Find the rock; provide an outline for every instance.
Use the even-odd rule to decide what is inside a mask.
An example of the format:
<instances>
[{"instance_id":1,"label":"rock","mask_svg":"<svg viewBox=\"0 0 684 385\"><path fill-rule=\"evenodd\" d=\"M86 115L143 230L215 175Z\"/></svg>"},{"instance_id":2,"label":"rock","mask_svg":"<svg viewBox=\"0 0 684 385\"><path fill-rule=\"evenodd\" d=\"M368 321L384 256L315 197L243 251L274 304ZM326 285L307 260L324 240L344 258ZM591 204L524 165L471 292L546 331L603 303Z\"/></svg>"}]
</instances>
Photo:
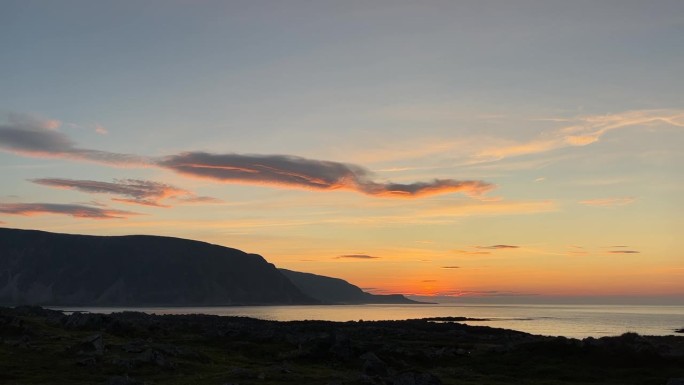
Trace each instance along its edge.
<instances>
[{"instance_id":1,"label":"rock","mask_svg":"<svg viewBox=\"0 0 684 385\"><path fill-rule=\"evenodd\" d=\"M4 341L4 344L12 347L16 347L24 349L31 349L34 347L31 343L31 338L27 335L23 335L16 339L9 339Z\"/></svg>"},{"instance_id":2,"label":"rock","mask_svg":"<svg viewBox=\"0 0 684 385\"><path fill-rule=\"evenodd\" d=\"M354 351L352 346L351 341L348 336L341 334L335 334L335 341L331 347L330 346L329 352L337 358L346 361L352 359L354 355Z\"/></svg>"},{"instance_id":3,"label":"rock","mask_svg":"<svg viewBox=\"0 0 684 385\"><path fill-rule=\"evenodd\" d=\"M124 345L123 345L122 349L126 352L131 353L140 353L144 351L147 347L147 343L144 340L138 339L131 341Z\"/></svg>"},{"instance_id":4,"label":"rock","mask_svg":"<svg viewBox=\"0 0 684 385\"><path fill-rule=\"evenodd\" d=\"M362 367L363 373L369 376L374 377L386 377L388 374L388 370L387 366L374 352L368 352L361 355L360 358L364 361Z\"/></svg>"},{"instance_id":5,"label":"rock","mask_svg":"<svg viewBox=\"0 0 684 385\"><path fill-rule=\"evenodd\" d=\"M109 385L143 385L143 382L130 378L127 374L126 376L115 376L109 377L106 383L104 384Z\"/></svg>"},{"instance_id":6,"label":"rock","mask_svg":"<svg viewBox=\"0 0 684 385\"><path fill-rule=\"evenodd\" d=\"M227 371L229 372L230 377L234 377L238 379L251 379L256 378L258 374L253 370L248 369L246 368L238 367L234 367Z\"/></svg>"},{"instance_id":7,"label":"rock","mask_svg":"<svg viewBox=\"0 0 684 385\"><path fill-rule=\"evenodd\" d=\"M141 363L152 364L164 368L170 369L176 366L175 364L169 360L160 352L152 349L148 349L136 356L136 360Z\"/></svg>"},{"instance_id":8,"label":"rock","mask_svg":"<svg viewBox=\"0 0 684 385\"><path fill-rule=\"evenodd\" d=\"M407 371L399 374L394 378L393 385L442 385L441 380L433 374L426 372L411 371Z\"/></svg>"},{"instance_id":9,"label":"rock","mask_svg":"<svg viewBox=\"0 0 684 385\"><path fill-rule=\"evenodd\" d=\"M104 354L104 343L103 338L101 334L97 334L89 336L85 339L82 346L88 350L88 351L92 352L96 355L100 356Z\"/></svg>"},{"instance_id":10,"label":"rock","mask_svg":"<svg viewBox=\"0 0 684 385\"><path fill-rule=\"evenodd\" d=\"M97 361L95 357L86 357L76 361L77 364L81 366L95 366L97 363Z\"/></svg>"},{"instance_id":11,"label":"rock","mask_svg":"<svg viewBox=\"0 0 684 385\"><path fill-rule=\"evenodd\" d=\"M78 344L68 349L71 352L75 352L79 355L93 355L102 356L104 353L104 342L101 334L95 334L85 338Z\"/></svg>"},{"instance_id":12,"label":"rock","mask_svg":"<svg viewBox=\"0 0 684 385\"><path fill-rule=\"evenodd\" d=\"M165 354L173 357L184 356L188 355L188 354L185 350L178 347L178 346L170 344L166 344L164 345L159 345L158 344L157 349Z\"/></svg>"}]
</instances>

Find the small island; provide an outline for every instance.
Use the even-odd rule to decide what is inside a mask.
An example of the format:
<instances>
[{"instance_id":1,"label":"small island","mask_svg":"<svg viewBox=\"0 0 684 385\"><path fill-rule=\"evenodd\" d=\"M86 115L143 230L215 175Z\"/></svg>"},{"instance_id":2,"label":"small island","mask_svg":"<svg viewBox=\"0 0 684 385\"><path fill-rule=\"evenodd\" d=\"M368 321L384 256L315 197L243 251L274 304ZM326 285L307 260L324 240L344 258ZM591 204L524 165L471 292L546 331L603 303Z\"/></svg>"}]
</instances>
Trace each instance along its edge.
<instances>
[{"instance_id":1,"label":"small island","mask_svg":"<svg viewBox=\"0 0 684 385\"><path fill-rule=\"evenodd\" d=\"M137 312L123 312L106 315L81 312L68 313L36 307L0 308L0 384L92 384L115 385L150 384L376 384L417 385L460 384L665 384L671 379L681 377L684 364L684 336L643 336L633 333L612 337L578 339L538 336L516 331L479 326L470 326L455 322L459 316L443 323L432 320L334 322L322 321L277 322L247 318L192 314L184 315L153 315Z\"/></svg>"}]
</instances>

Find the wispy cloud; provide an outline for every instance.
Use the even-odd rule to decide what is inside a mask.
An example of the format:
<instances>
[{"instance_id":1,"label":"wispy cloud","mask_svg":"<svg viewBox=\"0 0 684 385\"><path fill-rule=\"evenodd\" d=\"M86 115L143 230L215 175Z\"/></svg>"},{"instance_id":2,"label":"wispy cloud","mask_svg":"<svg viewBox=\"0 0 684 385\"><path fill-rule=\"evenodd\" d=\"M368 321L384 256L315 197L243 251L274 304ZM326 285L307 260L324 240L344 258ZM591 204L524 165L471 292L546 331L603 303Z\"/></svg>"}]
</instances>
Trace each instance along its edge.
<instances>
[{"instance_id":1,"label":"wispy cloud","mask_svg":"<svg viewBox=\"0 0 684 385\"><path fill-rule=\"evenodd\" d=\"M613 254L636 254L640 253L640 251L634 250L610 250L612 251L608 251L608 253Z\"/></svg>"},{"instance_id":2,"label":"wispy cloud","mask_svg":"<svg viewBox=\"0 0 684 385\"><path fill-rule=\"evenodd\" d=\"M579 250L571 250L566 253L569 255L589 255L591 254L587 251Z\"/></svg>"},{"instance_id":3,"label":"wispy cloud","mask_svg":"<svg viewBox=\"0 0 684 385\"><path fill-rule=\"evenodd\" d=\"M136 215L141 215L138 213L119 210L115 210L76 204L33 203L0 203L0 213L15 215L29 216L43 214L59 214L72 216L78 218L101 219L118 219L125 218Z\"/></svg>"},{"instance_id":4,"label":"wispy cloud","mask_svg":"<svg viewBox=\"0 0 684 385\"><path fill-rule=\"evenodd\" d=\"M380 257L363 254L351 254L347 255L341 255L334 258L337 259L360 259L364 260L375 259L379 259Z\"/></svg>"},{"instance_id":5,"label":"wispy cloud","mask_svg":"<svg viewBox=\"0 0 684 385\"><path fill-rule=\"evenodd\" d=\"M454 252L458 254L471 255L488 255L492 253L488 251L478 251L458 250L454 250Z\"/></svg>"},{"instance_id":6,"label":"wispy cloud","mask_svg":"<svg viewBox=\"0 0 684 385\"><path fill-rule=\"evenodd\" d=\"M109 133L107 129L103 126L98 123L99 124L95 124L95 132L101 135L106 135Z\"/></svg>"},{"instance_id":7,"label":"wispy cloud","mask_svg":"<svg viewBox=\"0 0 684 385\"><path fill-rule=\"evenodd\" d=\"M476 246L476 248L481 249L497 250L502 249L516 249L520 247L520 246L501 244L496 244L498 245L484 246Z\"/></svg>"},{"instance_id":8,"label":"wispy cloud","mask_svg":"<svg viewBox=\"0 0 684 385\"><path fill-rule=\"evenodd\" d=\"M550 212L557 211L557 204L551 200L541 200L539 201L484 201L454 202L448 205L441 202L439 206L426 209L412 214L414 217L431 218L437 218L446 217L450 218L462 216L483 215L531 214Z\"/></svg>"},{"instance_id":9,"label":"wispy cloud","mask_svg":"<svg viewBox=\"0 0 684 385\"><path fill-rule=\"evenodd\" d=\"M138 180L133 179L115 180L113 182L106 182L87 180L79 180L52 178L42 178L40 179L31 179L33 183L52 187L72 189L88 193L118 195L125 198L112 198L116 201L149 206L168 207L168 205L162 204L161 201L170 198L180 202L195 202L212 203L218 201L214 198L206 197L199 197L189 191L181 189L171 185L152 181Z\"/></svg>"},{"instance_id":10,"label":"wispy cloud","mask_svg":"<svg viewBox=\"0 0 684 385\"><path fill-rule=\"evenodd\" d=\"M638 110L614 114L582 116L572 119L563 119L557 121L573 123L565 127L555 131L544 133L537 138L526 142L512 142L502 145L483 149L476 155L476 159L487 160L496 160L514 156L526 155L545 152L565 147L578 146L585 146L599 141L602 136L611 131L628 127L639 126L652 126L661 124L684 127L684 111L678 110Z\"/></svg>"},{"instance_id":11,"label":"wispy cloud","mask_svg":"<svg viewBox=\"0 0 684 385\"><path fill-rule=\"evenodd\" d=\"M462 267L458 266L442 266L443 269L459 269Z\"/></svg>"},{"instance_id":12,"label":"wispy cloud","mask_svg":"<svg viewBox=\"0 0 684 385\"><path fill-rule=\"evenodd\" d=\"M450 290L437 293L433 296L465 297L501 297L524 296L534 296L539 295L532 293L523 293L511 291L484 290L483 291L471 290Z\"/></svg>"},{"instance_id":13,"label":"wispy cloud","mask_svg":"<svg viewBox=\"0 0 684 385\"><path fill-rule=\"evenodd\" d=\"M631 204L635 202L637 198L631 197L613 197L611 198L603 198L583 200L577 203L587 206L598 207L608 207L623 206Z\"/></svg>"},{"instance_id":14,"label":"wispy cloud","mask_svg":"<svg viewBox=\"0 0 684 385\"><path fill-rule=\"evenodd\" d=\"M146 158L134 155L108 152L77 147L66 135L58 131L61 123L55 120L41 120L25 116L11 115L8 124L0 125L0 149L28 156L55 158L63 158L77 160L83 160L119 166L147 165L149 162Z\"/></svg>"},{"instance_id":15,"label":"wispy cloud","mask_svg":"<svg viewBox=\"0 0 684 385\"><path fill-rule=\"evenodd\" d=\"M566 255L576 256L583 255L587 255L591 254L582 246L574 245L569 245L567 250Z\"/></svg>"}]
</instances>

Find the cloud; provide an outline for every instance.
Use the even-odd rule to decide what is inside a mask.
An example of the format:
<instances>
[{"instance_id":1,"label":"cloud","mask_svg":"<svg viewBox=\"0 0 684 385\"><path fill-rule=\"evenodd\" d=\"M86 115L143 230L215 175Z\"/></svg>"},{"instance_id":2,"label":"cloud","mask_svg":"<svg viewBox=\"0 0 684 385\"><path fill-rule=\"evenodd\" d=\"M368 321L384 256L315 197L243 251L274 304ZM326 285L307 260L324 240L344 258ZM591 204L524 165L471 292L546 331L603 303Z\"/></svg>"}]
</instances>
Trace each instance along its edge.
<instances>
[{"instance_id":1,"label":"cloud","mask_svg":"<svg viewBox=\"0 0 684 385\"><path fill-rule=\"evenodd\" d=\"M608 253L615 254L636 254L640 253L640 251L632 250L610 250L612 251L608 251Z\"/></svg>"},{"instance_id":2,"label":"cloud","mask_svg":"<svg viewBox=\"0 0 684 385\"><path fill-rule=\"evenodd\" d=\"M488 249L492 250L505 249L516 249L520 247L520 246L511 245L499 244L498 245L486 246L476 246L476 248L481 249Z\"/></svg>"},{"instance_id":3,"label":"cloud","mask_svg":"<svg viewBox=\"0 0 684 385\"><path fill-rule=\"evenodd\" d=\"M458 266L442 266L443 269L459 269L462 267Z\"/></svg>"},{"instance_id":4,"label":"cloud","mask_svg":"<svg viewBox=\"0 0 684 385\"><path fill-rule=\"evenodd\" d=\"M52 187L72 189L88 193L95 193L117 195L125 197L123 198L113 198L114 201L151 206L166 207L161 201L170 198L180 202L197 202L208 203L215 202L216 199L208 197L199 197L188 191L167 184L150 181L130 179L116 180L112 183L88 180L79 180L52 178L44 178L40 179L31 179L33 183Z\"/></svg>"},{"instance_id":5,"label":"cloud","mask_svg":"<svg viewBox=\"0 0 684 385\"><path fill-rule=\"evenodd\" d=\"M476 155L476 159L485 160L497 160L509 157L540 153L566 147L585 146L599 141L602 136L611 131L634 126L651 126L663 124L680 127L684 127L684 111L678 110L637 110L614 114L581 116L573 119L562 119L557 121L574 123L561 129L543 134L537 138L526 142L509 142L503 145L483 149Z\"/></svg>"},{"instance_id":6,"label":"cloud","mask_svg":"<svg viewBox=\"0 0 684 385\"><path fill-rule=\"evenodd\" d=\"M101 219L119 219L141 214L127 211L113 210L76 204L31 203L0 203L0 213L15 215L30 216L38 214L56 214L69 215L78 218Z\"/></svg>"},{"instance_id":7,"label":"cloud","mask_svg":"<svg viewBox=\"0 0 684 385\"><path fill-rule=\"evenodd\" d=\"M492 189L493 185L482 181L445 179L437 179L427 182L404 183L378 182L372 180L370 171L357 165L284 155L211 154L202 152L187 152L181 154L169 156L159 161L158 165L188 176L211 179L226 182L231 182L302 188L316 190L335 190L339 189L350 190L374 196L399 197L415 197L458 192L476 196Z\"/></svg>"},{"instance_id":8,"label":"cloud","mask_svg":"<svg viewBox=\"0 0 684 385\"><path fill-rule=\"evenodd\" d=\"M225 201L217 198L206 196L199 196L190 195L186 196L174 196L170 199L183 203L221 203Z\"/></svg>"},{"instance_id":9,"label":"cloud","mask_svg":"<svg viewBox=\"0 0 684 385\"><path fill-rule=\"evenodd\" d=\"M476 251L458 250L454 250L454 252L458 254L473 255L488 255L492 253L488 251Z\"/></svg>"},{"instance_id":10,"label":"cloud","mask_svg":"<svg viewBox=\"0 0 684 385\"><path fill-rule=\"evenodd\" d=\"M334 258L337 259L361 259L365 260L372 259L379 259L380 257L373 256L362 254L351 254L349 255L341 255Z\"/></svg>"},{"instance_id":11,"label":"cloud","mask_svg":"<svg viewBox=\"0 0 684 385\"><path fill-rule=\"evenodd\" d=\"M577 203L587 206L598 207L608 207L623 206L631 204L635 202L637 198L631 197L614 197L612 198L605 198L582 200Z\"/></svg>"},{"instance_id":12,"label":"cloud","mask_svg":"<svg viewBox=\"0 0 684 385\"><path fill-rule=\"evenodd\" d=\"M326 191L341 189L354 191L373 196L396 197L417 197L458 192L473 196L478 196L494 188L493 184L476 180L436 179L429 181L406 183L381 182L373 180L371 171L357 165L285 155L210 154L203 152L186 152L153 160L147 157L96 150L78 147L69 137L58 131L59 123L55 121L38 120L23 117L11 119L9 124L0 125L0 149L29 156L91 161L114 166L145 167L155 166L171 170L186 176L204 178L222 182L255 184Z\"/></svg>"},{"instance_id":13,"label":"cloud","mask_svg":"<svg viewBox=\"0 0 684 385\"><path fill-rule=\"evenodd\" d=\"M420 282L427 283L432 282L436 282L438 281L433 279L429 279L427 280L423 280Z\"/></svg>"},{"instance_id":14,"label":"cloud","mask_svg":"<svg viewBox=\"0 0 684 385\"><path fill-rule=\"evenodd\" d=\"M95 124L95 132L101 135L106 135L109 133L107 129L103 126L99 124Z\"/></svg>"},{"instance_id":15,"label":"cloud","mask_svg":"<svg viewBox=\"0 0 684 385\"><path fill-rule=\"evenodd\" d=\"M555 202L551 200L531 201L486 201L482 200L476 201L472 200L467 202L449 202L447 206L442 202L435 202L435 205L419 212L411 214L414 218L418 217L427 218L451 218L460 216L483 215L531 214L550 212L558 210Z\"/></svg>"},{"instance_id":16,"label":"cloud","mask_svg":"<svg viewBox=\"0 0 684 385\"><path fill-rule=\"evenodd\" d=\"M83 160L120 166L146 165L150 162L146 158L134 155L80 148L64 134L57 130L61 125L58 121L50 120L40 120L24 116L11 115L8 124L0 125L0 148L12 152L29 156L53 158L62 158L78 160Z\"/></svg>"},{"instance_id":17,"label":"cloud","mask_svg":"<svg viewBox=\"0 0 684 385\"><path fill-rule=\"evenodd\" d=\"M503 297L526 296L535 296L539 294L531 293L523 293L511 291L506 291L488 290L484 291L466 290L452 290L450 291L446 291L435 294L435 296L441 296L464 297Z\"/></svg>"}]
</instances>

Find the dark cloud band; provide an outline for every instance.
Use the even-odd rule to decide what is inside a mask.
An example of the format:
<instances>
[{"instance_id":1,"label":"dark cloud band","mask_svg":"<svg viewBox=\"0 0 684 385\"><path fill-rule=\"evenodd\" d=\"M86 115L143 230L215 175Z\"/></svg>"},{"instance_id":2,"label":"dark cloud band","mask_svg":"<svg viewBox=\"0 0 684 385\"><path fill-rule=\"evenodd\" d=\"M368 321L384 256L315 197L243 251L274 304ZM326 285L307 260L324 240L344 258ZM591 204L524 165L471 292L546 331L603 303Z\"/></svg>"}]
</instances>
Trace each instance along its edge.
<instances>
[{"instance_id":1,"label":"dark cloud band","mask_svg":"<svg viewBox=\"0 0 684 385\"><path fill-rule=\"evenodd\" d=\"M156 159L126 154L80 148L64 134L55 130L59 125L52 121L44 122L29 119L13 121L6 125L0 125L0 149L29 156L62 158L91 161L117 166L145 167L154 166L165 168L187 176L205 178L221 182L257 184L327 191L341 189L354 191L373 196L396 197L418 197L456 192L476 196L492 189L494 185L481 181L473 180L435 179L431 181L410 183L377 182L370 171L358 165L283 155L212 154L203 152L187 152ZM120 186L91 186L70 186L75 189L91 189L118 190ZM132 196L133 203L151 203ZM122 195L129 195L128 190Z\"/></svg>"},{"instance_id":2,"label":"dark cloud band","mask_svg":"<svg viewBox=\"0 0 684 385\"><path fill-rule=\"evenodd\" d=\"M342 255L334 258L337 259L379 259L379 257L369 255L361 254L352 254L348 255Z\"/></svg>"},{"instance_id":3,"label":"dark cloud band","mask_svg":"<svg viewBox=\"0 0 684 385\"><path fill-rule=\"evenodd\" d=\"M167 157L159 161L158 165L188 176L204 178L226 182L236 182L294 187L317 190L334 190L341 189L352 190L373 196L415 197L453 192L460 192L476 195L489 191L493 185L480 181L460 181L449 179L436 179L430 182L419 182L407 184L374 182L371 178L371 173L364 168L356 165L291 156L279 155L212 154L201 152L188 152Z\"/></svg>"},{"instance_id":4,"label":"dark cloud band","mask_svg":"<svg viewBox=\"0 0 684 385\"><path fill-rule=\"evenodd\" d=\"M497 244L499 245L483 246L477 246L478 249L486 249L490 250L505 249L516 249L520 247L520 246L513 245Z\"/></svg>"},{"instance_id":5,"label":"dark cloud band","mask_svg":"<svg viewBox=\"0 0 684 385\"><path fill-rule=\"evenodd\" d=\"M6 125L0 125L0 147L8 151L30 156L84 160L113 165L144 165L150 163L146 158L134 155L79 148L63 133L50 128L38 121L29 120L27 121L16 121Z\"/></svg>"},{"instance_id":6,"label":"dark cloud band","mask_svg":"<svg viewBox=\"0 0 684 385\"><path fill-rule=\"evenodd\" d=\"M40 214L54 214L69 215L78 218L103 219L117 219L124 218L140 214L132 212L119 210L113 210L97 207L74 204L33 203L0 203L0 213L16 215L30 216Z\"/></svg>"}]
</instances>

